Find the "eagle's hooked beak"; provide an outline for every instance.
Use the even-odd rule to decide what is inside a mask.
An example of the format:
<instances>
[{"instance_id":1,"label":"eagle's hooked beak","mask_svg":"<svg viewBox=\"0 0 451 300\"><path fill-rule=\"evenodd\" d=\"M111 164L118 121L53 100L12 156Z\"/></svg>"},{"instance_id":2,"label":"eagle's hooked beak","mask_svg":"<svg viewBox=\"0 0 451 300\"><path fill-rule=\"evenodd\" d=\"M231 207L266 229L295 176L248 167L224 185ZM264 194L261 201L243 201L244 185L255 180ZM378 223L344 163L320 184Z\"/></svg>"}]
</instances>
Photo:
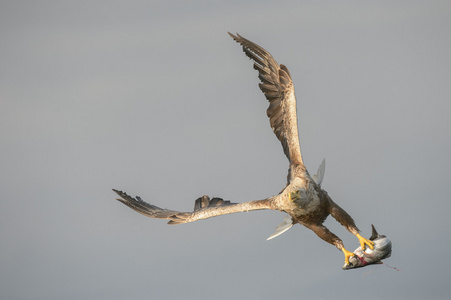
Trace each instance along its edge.
<instances>
[{"instance_id":1,"label":"eagle's hooked beak","mask_svg":"<svg viewBox=\"0 0 451 300\"><path fill-rule=\"evenodd\" d=\"M290 201L296 201L300 199L301 198L301 194L300 190L295 190L297 191L291 192L289 193L289 197Z\"/></svg>"}]
</instances>

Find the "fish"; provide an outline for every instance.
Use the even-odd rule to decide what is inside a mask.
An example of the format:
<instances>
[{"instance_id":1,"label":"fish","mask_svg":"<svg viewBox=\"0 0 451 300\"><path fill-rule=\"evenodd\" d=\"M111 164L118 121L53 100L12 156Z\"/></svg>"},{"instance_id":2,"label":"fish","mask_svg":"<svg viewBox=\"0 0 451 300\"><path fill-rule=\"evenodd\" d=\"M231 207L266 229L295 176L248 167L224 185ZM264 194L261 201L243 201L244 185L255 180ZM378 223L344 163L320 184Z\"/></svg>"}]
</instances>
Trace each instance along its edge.
<instances>
[{"instance_id":1,"label":"fish","mask_svg":"<svg viewBox=\"0 0 451 300\"><path fill-rule=\"evenodd\" d=\"M391 240L384 235L379 235L375 228L372 224L372 234L369 239L374 242L374 249L370 249L369 247L365 247L365 250L359 247L352 253L356 254L349 259L349 264L343 265L342 269L347 270L364 267L369 265L376 264L383 264L382 260L390 257L392 252L392 244Z\"/></svg>"}]
</instances>

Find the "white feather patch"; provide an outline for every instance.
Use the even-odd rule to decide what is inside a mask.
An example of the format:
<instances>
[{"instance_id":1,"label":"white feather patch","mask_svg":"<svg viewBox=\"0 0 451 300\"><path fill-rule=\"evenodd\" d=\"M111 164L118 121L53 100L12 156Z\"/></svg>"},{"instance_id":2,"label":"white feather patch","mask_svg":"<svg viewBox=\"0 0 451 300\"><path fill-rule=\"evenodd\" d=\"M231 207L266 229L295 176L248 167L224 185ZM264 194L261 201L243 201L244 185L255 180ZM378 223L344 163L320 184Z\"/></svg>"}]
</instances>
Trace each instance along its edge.
<instances>
[{"instance_id":1,"label":"white feather patch","mask_svg":"<svg viewBox=\"0 0 451 300\"><path fill-rule=\"evenodd\" d=\"M292 227L293 225L292 219L290 215L286 215L284 219L282 223L281 223L276 227L276 231L268 238L266 239L268 240L272 239L280 235Z\"/></svg>"}]
</instances>

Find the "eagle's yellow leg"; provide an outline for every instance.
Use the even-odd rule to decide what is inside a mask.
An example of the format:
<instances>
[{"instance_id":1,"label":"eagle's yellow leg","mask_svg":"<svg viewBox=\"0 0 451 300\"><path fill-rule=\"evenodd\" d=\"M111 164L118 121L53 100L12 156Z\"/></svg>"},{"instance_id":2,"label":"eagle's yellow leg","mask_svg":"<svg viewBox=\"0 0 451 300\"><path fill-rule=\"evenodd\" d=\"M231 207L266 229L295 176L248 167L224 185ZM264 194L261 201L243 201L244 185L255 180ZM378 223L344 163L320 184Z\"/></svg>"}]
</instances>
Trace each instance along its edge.
<instances>
[{"instance_id":1,"label":"eagle's yellow leg","mask_svg":"<svg viewBox=\"0 0 451 300\"><path fill-rule=\"evenodd\" d=\"M347 250L344 247L340 250L342 250L345 256L345 265L349 265L349 259L350 257L355 255L354 253Z\"/></svg>"},{"instance_id":2,"label":"eagle's yellow leg","mask_svg":"<svg viewBox=\"0 0 451 300\"><path fill-rule=\"evenodd\" d=\"M356 235L356 236L359 240L362 250L366 249L365 248L365 246L367 246L371 249L374 249L374 242L370 240L364 238L359 234Z\"/></svg>"}]
</instances>

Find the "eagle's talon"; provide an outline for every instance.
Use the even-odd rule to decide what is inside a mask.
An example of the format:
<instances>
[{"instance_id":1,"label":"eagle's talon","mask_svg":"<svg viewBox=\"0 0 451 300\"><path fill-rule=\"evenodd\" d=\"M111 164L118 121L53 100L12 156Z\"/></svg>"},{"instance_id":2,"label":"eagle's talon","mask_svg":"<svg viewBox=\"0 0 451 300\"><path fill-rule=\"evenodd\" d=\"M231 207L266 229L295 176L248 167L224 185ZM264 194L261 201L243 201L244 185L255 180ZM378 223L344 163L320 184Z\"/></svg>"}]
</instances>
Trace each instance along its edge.
<instances>
[{"instance_id":1,"label":"eagle's talon","mask_svg":"<svg viewBox=\"0 0 451 300\"><path fill-rule=\"evenodd\" d=\"M363 251L365 248L365 246L367 246L371 249L373 250L374 248L374 242L370 240L364 238L359 234L356 235L359 240L361 248Z\"/></svg>"},{"instance_id":2,"label":"eagle's talon","mask_svg":"<svg viewBox=\"0 0 451 300\"><path fill-rule=\"evenodd\" d=\"M349 265L349 258L353 256L355 256L355 254L354 253L347 250L343 247L342 250L345 256L345 264L346 266Z\"/></svg>"}]
</instances>

